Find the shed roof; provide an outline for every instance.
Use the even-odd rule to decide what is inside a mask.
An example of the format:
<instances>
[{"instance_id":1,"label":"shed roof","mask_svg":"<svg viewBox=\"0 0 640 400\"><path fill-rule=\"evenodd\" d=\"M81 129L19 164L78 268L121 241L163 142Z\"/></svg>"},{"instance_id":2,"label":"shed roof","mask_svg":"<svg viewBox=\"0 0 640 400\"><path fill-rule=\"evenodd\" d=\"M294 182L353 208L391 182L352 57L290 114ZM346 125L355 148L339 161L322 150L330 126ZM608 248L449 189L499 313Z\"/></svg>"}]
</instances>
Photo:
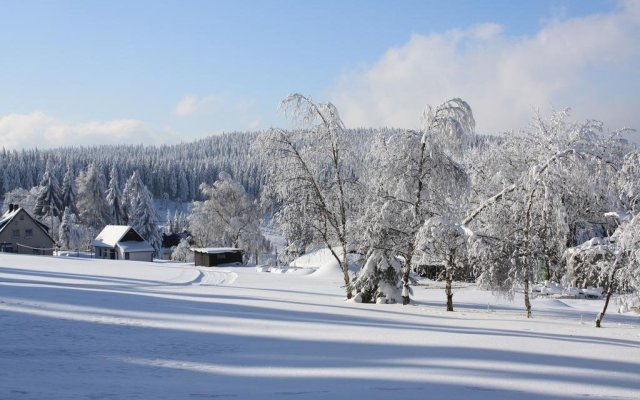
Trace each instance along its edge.
<instances>
[{"instance_id":1,"label":"shed roof","mask_svg":"<svg viewBox=\"0 0 640 400\"><path fill-rule=\"evenodd\" d=\"M213 254L227 253L232 252L242 252L242 250L238 248L226 247L210 247L208 248L193 248L191 249L195 252Z\"/></svg>"}]
</instances>

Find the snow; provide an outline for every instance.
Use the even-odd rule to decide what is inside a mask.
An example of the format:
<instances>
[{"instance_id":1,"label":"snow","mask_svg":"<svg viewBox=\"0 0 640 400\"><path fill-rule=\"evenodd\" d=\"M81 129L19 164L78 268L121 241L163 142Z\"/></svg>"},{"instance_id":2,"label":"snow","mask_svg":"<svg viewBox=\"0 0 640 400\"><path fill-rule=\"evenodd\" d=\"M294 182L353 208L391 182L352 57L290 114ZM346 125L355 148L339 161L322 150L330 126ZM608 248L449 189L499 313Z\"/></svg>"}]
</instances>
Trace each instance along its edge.
<instances>
[{"instance_id":1,"label":"snow","mask_svg":"<svg viewBox=\"0 0 640 400\"><path fill-rule=\"evenodd\" d=\"M525 319L519 294L513 301L496 298L471 286L454 289L455 312L445 312L443 290L429 286L414 286L414 304L407 306L396 304L361 304L344 301L344 289L330 276L319 274L329 257L312 254L305 263L320 268L311 275L263 273L252 267L233 267L211 270L187 264L142 262L0 254L0 399L197 399L201 398L294 399L514 399L638 399L640 383L640 315L608 313L600 330L592 322L603 300L537 298L533 300L534 319Z\"/></svg>"},{"instance_id":2,"label":"snow","mask_svg":"<svg viewBox=\"0 0 640 400\"><path fill-rule=\"evenodd\" d=\"M123 251L130 252L150 252L154 251L153 247L149 243L145 242L131 241L125 241L123 242L119 242L118 245Z\"/></svg>"},{"instance_id":3,"label":"snow","mask_svg":"<svg viewBox=\"0 0 640 400\"><path fill-rule=\"evenodd\" d=\"M242 251L241 249L229 247L211 247L209 248L194 248L191 250L198 252L212 254L217 254L229 252L235 252Z\"/></svg>"}]
</instances>

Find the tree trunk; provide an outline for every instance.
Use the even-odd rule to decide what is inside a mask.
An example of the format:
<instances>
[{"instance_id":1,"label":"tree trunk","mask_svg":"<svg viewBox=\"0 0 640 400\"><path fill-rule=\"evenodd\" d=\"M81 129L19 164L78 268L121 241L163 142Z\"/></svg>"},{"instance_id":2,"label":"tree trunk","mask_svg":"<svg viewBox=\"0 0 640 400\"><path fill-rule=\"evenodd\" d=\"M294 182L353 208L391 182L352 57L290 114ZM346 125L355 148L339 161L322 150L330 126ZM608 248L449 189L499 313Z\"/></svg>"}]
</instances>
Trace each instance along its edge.
<instances>
[{"instance_id":1,"label":"tree trunk","mask_svg":"<svg viewBox=\"0 0 640 400\"><path fill-rule=\"evenodd\" d=\"M409 246L409 250L408 252L403 270L402 280L403 288L403 296L402 294L403 305L407 305L411 302L409 294L409 280L411 268L413 251L413 245L412 242ZM406 296L405 293L405 288L406 290Z\"/></svg>"},{"instance_id":2,"label":"tree trunk","mask_svg":"<svg viewBox=\"0 0 640 400\"><path fill-rule=\"evenodd\" d=\"M595 327L601 328L601 323L604 317L613 291L612 292L612 287L613 286L609 285L604 305L602 311L598 313L597 317L595 321Z\"/></svg>"},{"instance_id":3,"label":"tree trunk","mask_svg":"<svg viewBox=\"0 0 640 400\"><path fill-rule=\"evenodd\" d=\"M527 316L527 318L531 318L531 306L529 294L529 280L527 276L524 281L524 297L525 305Z\"/></svg>"},{"instance_id":4,"label":"tree trunk","mask_svg":"<svg viewBox=\"0 0 640 400\"><path fill-rule=\"evenodd\" d=\"M453 300L452 284L453 272L452 274L453 268L453 254L450 254L448 258L445 272L445 280L446 282L445 291L447 299L447 311L450 312L454 311L453 307L453 303L452 298Z\"/></svg>"},{"instance_id":5,"label":"tree trunk","mask_svg":"<svg viewBox=\"0 0 640 400\"><path fill-rule=\"evenodd\" d=\"M345 286L347 299L351 299L352 297L352 291L350 283L350 279L348 265L348 261L346 245L344 243L342 247L343 253L343 255L341 264Z\"/></svg>"},{"instance_id":6,"label":"tree trunk","mask_svg":"<svg viewBox=\"0 0 640 400\"><path fill-rule=\"evenodd\" d=\"M445 291L447 299L447 311L454 311L452 297L453 299L452 284L452 280L451 275L447 272L446 279L446 284Z\"/></svg>"}]
</instances>

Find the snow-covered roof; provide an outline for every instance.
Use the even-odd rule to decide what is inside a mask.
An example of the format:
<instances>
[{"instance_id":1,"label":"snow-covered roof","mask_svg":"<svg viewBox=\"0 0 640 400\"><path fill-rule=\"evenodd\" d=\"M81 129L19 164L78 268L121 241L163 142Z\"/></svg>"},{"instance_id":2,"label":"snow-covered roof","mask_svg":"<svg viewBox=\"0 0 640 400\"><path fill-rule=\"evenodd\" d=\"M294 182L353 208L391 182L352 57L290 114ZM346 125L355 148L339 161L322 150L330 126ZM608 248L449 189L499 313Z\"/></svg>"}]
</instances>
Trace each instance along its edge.
<instances>
[{"instance_id":1,"label":"snow-covered roof","mask_svg":"<svg viewBox=\"0 0 640 400\"><path fill-rule=\"evenodd\" d=\"M19 209L10 212L9 211L5 212L0 218L0 232L8 223L8 222L12 220L18 213Z\"/></svg>"},{"instance_id":2,"label":"snow-covered roof","mask_svg":"<svg viewBox=\"0 0 640 400\"><path fill-rule=\"evenodd\" d=\"M98 235L92 242L92 246L115 248L118 243L129 231L133 229L132 227L124 225L107 225Z\"/></svg>"},{"instance_id":3,"label":"snow-covered roof","mask_svg":"<svg viewBox=\"0 0 640 400\"><path fill-rule=\"evenodd\" d=\"M135 241L125 241L117 243L118 247L122 248L123 251L128 252L153 252L154 250L152 246L146 241L141 242Z\"/></svg>"},{"instance_id":4,"label":"snow-covered roof","mask_svg":"<svg viewBox=\"0 0 640 400\"><path fill-rule=\"evenodd\" d=\"M16 205L12 211L6 211L0 218L0 232L2 232L9 224L21 211L29 217L29 219L33 221L46 235L50 237L49 232L48 234L49 227L43 223L34 218L27 212L23 208Z\"/></svg>"},{"instance_id":5,"label":"snow-covered roof","mask_svg":"<svg viewBox=\"0 0 640 400\"><path fill-rule=\"evenodd\" d=\"M213 254L217 254L231 252L241 252L242 250L237 248L225 247L210 247L208 248L193 248L191 249L195 252Z\"/></svg>"}]
</instances>

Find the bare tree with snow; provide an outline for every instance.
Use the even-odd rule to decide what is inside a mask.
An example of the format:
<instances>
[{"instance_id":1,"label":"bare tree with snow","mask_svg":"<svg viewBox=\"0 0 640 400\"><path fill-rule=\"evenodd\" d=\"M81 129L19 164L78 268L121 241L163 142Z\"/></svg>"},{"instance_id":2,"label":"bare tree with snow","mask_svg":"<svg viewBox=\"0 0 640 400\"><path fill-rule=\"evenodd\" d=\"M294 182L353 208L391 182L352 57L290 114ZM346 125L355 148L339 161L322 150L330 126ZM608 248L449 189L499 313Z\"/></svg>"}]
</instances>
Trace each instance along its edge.
<instances>
[{"instance_id":1,"label":"bare tree with snow","mask_svg":"<svg viewBox=\"0 0 640 400\"><path fill-rule=\"evenodd\" d=\"M202 184L201 189L202 193L206 200L202 202L193 202L189 221L189 225L191 229L191 233L197 245L201 247L214 246L231 246L241 248L249 254L254 254L263 251L267 245L266 240L260 231L261 216L259 207L256 201L249 196L242 185L225 173L221 173L220 178L212 185Z\"/></svg>"},{"instance_id":2,"label":"bare tree with snow","mask_svg":"<svg viewBox=\"0 0 640 400\"><path fill-rule=\"evenodd\" d=\"M404 260L401 287L408 288L410 284L410 274L417 255L418 232L430 217L445 216L452 219L460 218L465 209L467 194L469 190L469 180L464 166L461 162L466 142L473 136L475 124L471 108L465 101L456 98L448 101L435 108L428 107L424 115L424 128L420 131L399 131L388 137L380 136L372 147L372 155L369 166L369 183L371 199L367 208L366 222L369 226L365 229L370 246L392 252ZM408 292L403 299L404 305L409 302Z\"/></svg>"},{"instance_id":3,"label":"bare tree with snow","mask_svg":"<svg viewBox=\"0 0 640 400\"><path fill-rule=\"evenodd\" d=\"M352 242L350 226L357 201L356 190L357 180L352 171L356 162L345 136L345 128L336 108L332 103L317 103L302 94L292 94L282 101L282 107L287 115L290 116L299 129L288 131L280 129L271 130L262 136L254 148L260 151L266 151L270 161L267 168L269 186L278 201L286 207L295 203L300 206L301 216L312 229L314 237L330 250L332 255L341 267L347 299L352 297L348 260L349 247Z\"/></svg>"}]
</instances>

